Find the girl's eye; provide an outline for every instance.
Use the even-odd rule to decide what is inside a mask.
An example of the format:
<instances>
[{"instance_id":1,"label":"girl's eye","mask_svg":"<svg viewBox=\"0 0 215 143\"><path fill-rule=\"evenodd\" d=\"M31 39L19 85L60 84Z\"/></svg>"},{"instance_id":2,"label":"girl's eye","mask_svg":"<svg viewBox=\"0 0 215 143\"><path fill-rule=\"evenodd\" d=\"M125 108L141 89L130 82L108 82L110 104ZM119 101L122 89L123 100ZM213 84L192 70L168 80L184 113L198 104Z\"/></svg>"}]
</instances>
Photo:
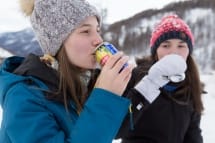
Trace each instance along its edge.
<instances>
[{"instance_id":1,"label":"girl's eye","mask_svg":"<svg viewBox=\"0 0 215 143\"><path fill-rule=\"evenodd\" d=\"M170 46L166 44L162 44L164 45L160 45L165 48L169 47Z\"/></svg>"},{"instance_id":2,"label":"girl's eye","mask_svg":"<svg viewBox=\"0 0 215 143\"><path fill-rule=\"evenodd\" d=\"M180 48L184 48L186 46L182 45L177 46Z\"/></svg>"},{"instance_id":3,"label":"girl's eye","mask_svg":"<svg viewBox=\"0 0 215 143\"><path fill-rule=\"evenodd\" d=\"M89 30L84 30L82 31L80 32L82 33L89 33Z\"/></svg>"}]
</instances>

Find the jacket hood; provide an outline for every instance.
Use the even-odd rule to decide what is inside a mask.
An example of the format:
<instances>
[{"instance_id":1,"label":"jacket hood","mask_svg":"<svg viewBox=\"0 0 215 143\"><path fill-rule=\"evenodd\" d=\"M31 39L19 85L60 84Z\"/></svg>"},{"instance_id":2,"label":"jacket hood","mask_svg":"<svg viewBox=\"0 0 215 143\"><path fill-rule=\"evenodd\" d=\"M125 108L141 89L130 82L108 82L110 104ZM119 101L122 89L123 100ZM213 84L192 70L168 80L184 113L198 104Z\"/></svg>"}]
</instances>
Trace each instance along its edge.
<instances>
[{"instance_id":1,"label":"jacket hood","mask_svg":"<svg viewBox=\"0 0 215 143\"><path fill-rule=\"evenodd\" d=\"M49 88L53 90L55 89L56 90L58 86L58 80L57 71L53 70L53 69L48 67L47 65L42 62L41 62L39 57L32 54L25 58L15 56L5 59L0 68L0 104L2 105L4 101L5 96L8 90L14 85L19 82L30 79L29 78L29 77L33 77L38 79L44 82Z\"/></svg>"},{"instance_id":2,"label":"jacket hood","mask_svg":"<svg viewBox=\"0 0 215 143\"><path fill-rule=\"evenodd\" d=\"M9 88L11 87L18 82L24 80L24 77L17 75L13 74L14 69L20 65L24 59L25 58L17 57L12 57L5 59L1 66L0 69L0 103L2 106L4 99L5 95Z\"/></svg>"}]
</instances>

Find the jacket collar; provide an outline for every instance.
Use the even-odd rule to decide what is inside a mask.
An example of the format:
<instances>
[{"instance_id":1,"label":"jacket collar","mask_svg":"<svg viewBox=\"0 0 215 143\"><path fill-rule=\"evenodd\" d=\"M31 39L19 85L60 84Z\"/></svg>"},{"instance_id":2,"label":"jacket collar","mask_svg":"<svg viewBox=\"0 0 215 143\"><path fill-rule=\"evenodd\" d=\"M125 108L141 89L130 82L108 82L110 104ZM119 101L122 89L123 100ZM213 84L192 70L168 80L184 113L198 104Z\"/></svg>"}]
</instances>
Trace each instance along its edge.
<instances>
[{"instance_id":1,"label":"jacket collar","mask_svg":"<svg viewBox=\"0 0 215 143\"><path fill-rule=\"evenodd\" d=\"M18 74L16 75L27 76L32 76L42 81L52 90L56 91L57 87L58 89L59 78L58 74L56 70L51 68L52 67L48 67L45 63L41 62L40 57L39 57L35 55L31 54L23 60L22 64L21 64L15 69L13 73Z\"/></svg>"}]
</instances>

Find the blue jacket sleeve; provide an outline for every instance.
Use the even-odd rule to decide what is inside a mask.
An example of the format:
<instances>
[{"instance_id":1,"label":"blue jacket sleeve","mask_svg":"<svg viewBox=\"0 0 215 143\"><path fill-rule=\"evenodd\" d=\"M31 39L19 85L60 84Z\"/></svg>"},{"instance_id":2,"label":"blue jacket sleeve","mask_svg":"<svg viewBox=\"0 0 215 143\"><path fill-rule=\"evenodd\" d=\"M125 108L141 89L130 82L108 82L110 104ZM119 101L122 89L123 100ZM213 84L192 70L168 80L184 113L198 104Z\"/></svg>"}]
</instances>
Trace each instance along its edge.
<instances>
[{"instance_id":1,"label":"blue jacket sleeve","mask_svg":"<svg viewBox=\"0 0 215 143\"><path fill-rule=\"evenodd\" d=\"M84 143L88 142L97 143L111 143L116 134L119 129L124 118L128 111L128 109L130 102L128 99L115 95L113 93L106 91L102 89L94 89L87 102L82 113L81 113L79 118L75 126L71 136L72 143Z\"/></svg>"},{"instance_id":2,"label":"blue jacket sleeve","mask_svg":"<svg viewBox=\"0 0 215 143\"><path fill-rule=\"evenodd\" d=\"M55 116L53 112L55 110L50 110L47 106L47 102L45 98L40 98L43 96L41 91L29 89L22 84L18 84L10 90L8 92L4 102L3 109L4 115L1 128L1 137L0 141L3 140L9 143L77 143L84 143L88 142L105 143L111 143L119 128L124 118L127 113L130 102L128 99L115 95L113 93L100 89L94 89L86 103L83 110L79 116L76 121L66 121L65 125L68 125L66 130L67 131L63 130ZM65 113L64 116L69 115ZM76 117L78 115L73 115Z\"/></svg>"},{"instance_id":3,"label":"blue jacket sleeve","mask_svg":"<svg viewBox=\"0 0 215 143\"><path fill-rule=\"evenodd\" d=\"M53 115L45 106L43 99L38 97L41 97L42 93L35 90L28 90L28 88L23 86L25 84L19 83L8 91L3 106L3 117L1 129L1 141L8 143L63 143L66 138L64 132L60 128L57 123Z\"/></svg>"}]
</instances>

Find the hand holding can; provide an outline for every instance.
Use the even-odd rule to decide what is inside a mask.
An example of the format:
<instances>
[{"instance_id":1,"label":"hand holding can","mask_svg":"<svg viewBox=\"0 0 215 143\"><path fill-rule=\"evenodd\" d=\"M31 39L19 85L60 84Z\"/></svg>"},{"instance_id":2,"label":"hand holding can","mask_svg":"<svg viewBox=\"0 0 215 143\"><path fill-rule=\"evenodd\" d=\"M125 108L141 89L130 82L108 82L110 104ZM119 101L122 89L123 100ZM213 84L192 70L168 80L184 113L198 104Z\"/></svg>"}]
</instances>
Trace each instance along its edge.
<instances>
[{"instance_id":1,"label":"hand holding can","mask_svg":"<svg viewBox=\"0 0 215 143\"><path fill-rule=\"evenodd\" d=\"M107 90L121 96L123 92L124 92L131 77L133 68L132 64L130 64L125 68L122 70L121 70L124 64L128 61L129 57L123 55L123 52L119 52L111 56L102 68L94 86L94 88L99 88Z\"/></svg>"}]
</instances>

